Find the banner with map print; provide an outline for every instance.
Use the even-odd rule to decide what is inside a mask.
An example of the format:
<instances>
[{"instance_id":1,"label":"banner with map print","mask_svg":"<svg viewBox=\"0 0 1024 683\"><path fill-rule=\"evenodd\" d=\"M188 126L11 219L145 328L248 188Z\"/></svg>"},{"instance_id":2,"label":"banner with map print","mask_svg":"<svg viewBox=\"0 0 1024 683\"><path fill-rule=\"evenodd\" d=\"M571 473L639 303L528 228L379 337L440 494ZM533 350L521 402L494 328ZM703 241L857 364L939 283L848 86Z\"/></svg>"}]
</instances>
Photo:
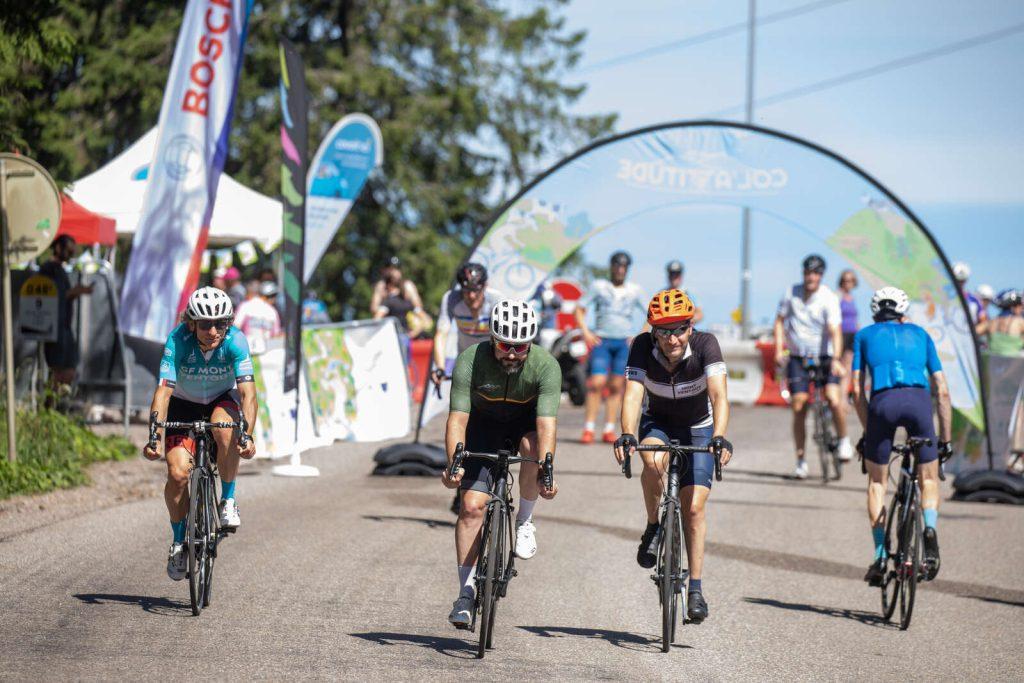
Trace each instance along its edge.
<instances>
[{"instance_id":1,"label":"banner with map print","mask_svg":"<svg viewBox=\"0 0 1024 683\"><path fill-rule=\"evenodd\" d=\"M401 437L408 433L410 418L410 392L397 330L392 319L305 327L303 331L303 365L299 374L299 451L330 445L336 440L375 441ZM294 399L283 391L285 353L281 339L275 339L265 353L254 356L258 401L258 415L255 433L258 456L276 458L290 455L296 431Z\"/></svg>"},{"instance_id":2,"label":"banner with map print","mask_svg":"<svg viewBox=\"0 0 1024 683\"><path fill-rule=\"evenodd\" d=\"M680 122L634 131L594 144L567 158L529 184L500 210L467 260L481 262L489 269L491 285L508 295L529 299L543 280L586 241L611 228L640 240L657 212L672 212L685 205L731 206L766 215L821 243L823 253L841 254L870 286L897 285L912 298L911 319L925 327L935 340L952 393L957 451L967 457L953 466L961 469L989 467L989 448L985 438L984 402L975 344L965 307L945 257L930 234L898 199L870 177L834 153L788 135L751 126L721 122Z\"/></svg>"}]
</instances>

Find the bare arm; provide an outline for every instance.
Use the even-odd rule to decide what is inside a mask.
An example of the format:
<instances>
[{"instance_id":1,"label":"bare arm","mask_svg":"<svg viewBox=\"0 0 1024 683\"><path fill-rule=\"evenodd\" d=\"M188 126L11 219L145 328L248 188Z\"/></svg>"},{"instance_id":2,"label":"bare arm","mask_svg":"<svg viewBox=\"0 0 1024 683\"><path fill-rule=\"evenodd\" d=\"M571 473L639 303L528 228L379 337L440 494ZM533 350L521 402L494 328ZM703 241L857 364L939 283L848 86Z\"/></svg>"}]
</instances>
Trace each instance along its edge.
<instances>
[{"instance_id":1,"label":"bare arm","mask_svg":"<svg viewBox=\"0 0 1024 683\"><path fill-rule=\"evenodd\" d=\"M784 335L784 320L781 315L777 315L773 328L773 332L775 351L775 360L777 365L781 365L784 357L785 346Z\"/></svg>"},{"instance_id":2,"label":"bare arm","mask_svg":"<svg viewBox=\"0 0 1024 683\"><path fill-rule=\"evenodd\" d=\"M853 370L853 383L854 403L858 419L865 430L867 426L867 413L868 409L866 381L868 374L859 370Z\"/></svg>"},{"instance_id":3,"label":"bare arm","mask_svg":"<svg viewBox=\"0 0 1024 683\"><path fill-rule=\"evenodd\" d=\"M713 425L713 436L725 436L728 426L730 411L727 393L727 375L723 373L709 377L707 381L709 397L712 405ZM721 465L726 465L731 458L732 453L724 448L721 455Z\"/></svg>"},{"instance_id":4,"label":"bare arm","mask_svg":"<svg viewBox=\"0 0 1024 683\"><path fill-rule=\"evenodd\" d=\"M433 345L433 355L435 368L441 369L445 369L445 351L447 344L447 331L444 330L437 326L435 333Z\"/></svg>"},{"instance_id":5,"label":"bare arm","mask_svg":"<svg viewBox=\"0 0 1024 683\"><path fill-rule=\"evenodd\" d=\"M844 352L842 331L840 325L829 325L829 330L832 341L833 354L831 365L831 373L840 377L844 376L846 372L841 360Z\"/></svg>"},{"instance_id":6,"label":"bare arm","mask_svg":"<svg viewBox=\"0 0 1024 683\"><path fill-rule=\"evenodd\" d=\"M238 449L239 455L244 458L250 458L254 456L256 449L254 440L251 437L255 427L258 409L257 395L255 382L242 382L237 385L241 400L242 414L246 423L246 428L245 432L250 438L246 441L244 446L239 442Z\"/></svg>"},{"instance_id":7,"label":"bare arm","mask_svg":"<svg viewBox=\"0 0 1024 683\"><path fill-rule=\"evenodd\" d=\"M538 440L538 452L537 456L542 462L545 455L549 453L554 455L556 446L557 417L545 417L537 416L536 421Z\"/></svg>"},{"instance_id":8,"label":"bare arm","mask_svg":"<svg viewBox=\"0 0 1024 683\"><path fill-rule=\"evenodd\" d=\"M406 298L413 304L415 312L421 312L423 307L422 301L416 286L412 281L406 280L405 283L405 292Z\"/></svg>"},{"instance_id":9,"label":"bare arm","mask_svg":"<svg viewBox=\"0 0 1024 683\"><path fill-rule=\"evenodd\" d=\"M937 401L939 422L939 435L940 441L947 442L951 440L951 400L949 390L943 372L939 371L932 374L931 378L932 392Z\"/></svg>"},{"instance_id":10,"label":"bare arm","mask_svg":"<svg viewBox=\"0 0 1024 683\"><path fill-rule=\"evenodd\" d=\"M448 488L453 489L458 487L461 482L464 472L464 468L459 468L455 477L450 477L449 469L454 458L454 454L457 444L465 442L469 413L454 411L450 411L447 419L445 439L447 460L448 464L442 473L442 483Z\"/></svg>"},{"instance_id":11,"label":"bare arm","mask_svg":"<svg viewBox=\"0 0 1024 683\"><path fill-rule=\"evenodd\" d=\"M151 405L151 413L156 412L156 420L161 422L165 421L170 397L173 393L173 388L167 386L159 385L155 390ZM158 442L156 448L150 448L150 444L147 444L142 452L147 459L154 460L160 457L160 447ZM164 429L158 430L158 437L161 443L163 441Z\"/></svg>"},{"instance_id":12,"label":"bare arm","mask_svg":"<svg viewBox=\"0 0 1024 683\"><path fill-rule=\"evenodd\" d=\"M370 304L370 311L377 320L377 312L380 307L384 297L384 285L382 281L378 281L374 286Z\"/></svg>"},{"instance_id":13,"label":"bare arm","mask_svg":"<svg viewBox=\"0 0 1024 683\"><path fill-rule=\"evenodd\" d=\"M634 380L627 380L624 389L620 415L620 433L638 436L639 419L645 391L643 382ZM616 445L613 450L615 458L620 465L624 462L625 454L620 446Z\"/></svg>"}]
</instances>

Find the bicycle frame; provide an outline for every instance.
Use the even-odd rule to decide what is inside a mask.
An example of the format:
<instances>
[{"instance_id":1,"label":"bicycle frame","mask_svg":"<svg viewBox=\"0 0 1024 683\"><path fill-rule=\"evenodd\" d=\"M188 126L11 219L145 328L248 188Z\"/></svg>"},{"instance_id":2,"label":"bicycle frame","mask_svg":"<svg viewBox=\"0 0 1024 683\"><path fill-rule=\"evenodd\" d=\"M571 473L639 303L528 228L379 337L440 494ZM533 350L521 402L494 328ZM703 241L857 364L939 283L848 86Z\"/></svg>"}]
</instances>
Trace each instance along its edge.
<instances>
[{"instance_id":1,"label":"bicycle frame","mask_svg":"<svg viewBox=\"0 0 1024 683\"><path fill-rule=\"evenodd\" d=\"M810 383L814 388L812 403L812 407L814 415L814 433L813 438L818 446L821 463L823 483L827 483L830 479L829 470L830 463L835 472L834 480L841 478L840 463L838 456L838 441L831 432L833 419L832 411L825 394L829 369L824 366L815 359L809 358L804 360L804 369L808 372Z\"/></svg>"}]
</instances>

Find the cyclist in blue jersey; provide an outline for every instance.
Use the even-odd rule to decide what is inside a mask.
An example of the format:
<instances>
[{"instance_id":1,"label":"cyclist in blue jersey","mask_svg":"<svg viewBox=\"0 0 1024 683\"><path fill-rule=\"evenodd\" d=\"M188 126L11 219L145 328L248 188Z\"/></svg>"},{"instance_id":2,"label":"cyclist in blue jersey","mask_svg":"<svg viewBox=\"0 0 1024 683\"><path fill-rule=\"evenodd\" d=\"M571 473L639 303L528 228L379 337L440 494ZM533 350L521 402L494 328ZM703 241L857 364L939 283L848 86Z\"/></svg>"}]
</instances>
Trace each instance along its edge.
<instances>
[{"instance_id":1,"label":"cyclist in blue jersey","mask_svg":"<svg viewBox=\"0 0 1024 683\"><path fill-rule=\"evenodd\" d=\"M192 294L182 317L183 321L172 331L166 343L161 363L159 381L150 407L158 421L228 421L237 422L242 412L250 435L258 413L253 364L247 341L242 332L233 326L233 305L227 294L213 287L203 287ZM165 436L167 475L164 494L173 534L167 565L168 576L175 581L185 578L187 554L184 548L185 524L189 501L187 488L194 444L187 431L171 429ZM236 432L218 428L212 432L217 449L217 464L222 483L222 500L220 504L220 522L223 527L237 528L240 524L238 509L235 503L235 483L240 457L253 458L256 447L250 438L244 446L238 446ZM150 461L160 458L159 448L147 444L143 453Z\"/></svg>"},{"instance_id":2,"label":"cyclist in blue jersey","mask_svg":"<svg viewBox=\"0 0 1024 683\"><path fill-rule=\"evenodd\" d=\"M919 474L924 531L924 557L927 580L934 578L938 572L940 563L937 535L939 455L946 459L950 455L951 413L950 395L934 343L923 328L904 320L910 302L905 292L895 287L885 287L875 292L870 305L875 323L857 332L854 338L853 374L855 402L859 419L866 430L861 446L869 477L867 503L875 549L874 559L864 579L872 586L881 586L885 568L885 495L893 438L897 427L904 427L908 437L931 438L933 445L922 448L919 453ZM938 407L940 442L937 446L932 414L933 395ZM870 378L870 401L867 397L867 382Z\"/></svg>"}]
</instances>

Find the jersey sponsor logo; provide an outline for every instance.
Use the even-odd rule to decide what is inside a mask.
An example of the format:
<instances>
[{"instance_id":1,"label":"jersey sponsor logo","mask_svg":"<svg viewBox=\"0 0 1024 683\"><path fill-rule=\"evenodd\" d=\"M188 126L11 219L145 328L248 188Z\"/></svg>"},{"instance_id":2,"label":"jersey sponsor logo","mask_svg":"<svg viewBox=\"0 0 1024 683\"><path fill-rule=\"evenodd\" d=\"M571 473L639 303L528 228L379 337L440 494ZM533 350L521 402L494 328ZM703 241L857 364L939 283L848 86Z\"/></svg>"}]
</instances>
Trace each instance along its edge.
<instances>
[{"instance_id":1,"label":"jersey sponsor logo","mask_svg":"<svg viewBox=\"0 0 1024 683\"><path fill-rule=\"evenodd\" d=\"M254 375L251 374L236 376L236 383L254 382Z\"/></svg>"},{"instance_id":2,"label":"jersey sponsor logo","mask_svg":"<svg viewBox=\"0 0 1024 683\"><path fill-rule=\"evenodd\" d=\"M208 375L211 376L220 376L233 373L233 369L229 367L211 366L182 366L177 370L185 375L200 376Z\"/></svg>"},{"instance_id":3,"label":"jersey sponsor logo","mask_svg":"<svg viewBox=\"0 0 1024 683\"><path fill-rule=\"evenodd\" d=\"M642 369L630 367L626 367L625 372L625 377L627 380L642 381L646 378L646 372Z\"/></svg>"},{"instance_id":4,"label":"jersey sponsor logo","mask_svg":"<svg viewBox=\"0 0 1024 683\"><path fill-rule=\"evenodd\" d=\"M160 385L167 387L172 389L176 387L176 382L172 380L164 378L160 380Z\"/></svg>"},{"instance_id":5,"label":"jersey sponsor logo","mask_svg":"<svg viewBox=\"0 0 1024 683\"><path fill-rule=\"evenodd\" d=\"M496 384L491 384L483 384L478 387L479 390L484 391L492 391L502 388Z\"/></svg>"},{"instance_id":6,"label":"jersey sponsor logo","mask_svg":"<svg viewBox=\"0 0 1024 683\"><path fill-rule=\"evenodd\" d=\"M160 374L170 373L172 369L172 365L170 361L166 360L163 360L160 365Z\"/></svg>"},{"instance_id":7,"label":"jersey sponsor logo","mask_svg":"<svg viewBox=\"0 0 1024 683\"><path fill-rule=\"evenodd\" d=\"M194 363L198 360L197 359L194 349L189 355L186 360L186 363Z\"/></svg>"},{"instance_id":8,"label":"jersey sponsor logo","mask_svg":"<svg viewBox=\"0 0 1024 683\"><path fill-rule=\"evenodd\" d=\"M172 357L173 353L171 349L166 347L165 347L163 355L167 357Z\"/></svg>"},{"instance_id":9,"label":"jersey sponsor logo","mask_svg":"<svg viewBox=\"0 0 1024 683\"><path fill-rule=\"evenodd\" d=\"M689 398L700 394L706 391L707 387L707 381L706 376L702 375L694 381L677 383L673 385L655 382L648 379L644 383L646 389L651 393L659 397L672 399Z\"/></svg>"}]
</instances>

